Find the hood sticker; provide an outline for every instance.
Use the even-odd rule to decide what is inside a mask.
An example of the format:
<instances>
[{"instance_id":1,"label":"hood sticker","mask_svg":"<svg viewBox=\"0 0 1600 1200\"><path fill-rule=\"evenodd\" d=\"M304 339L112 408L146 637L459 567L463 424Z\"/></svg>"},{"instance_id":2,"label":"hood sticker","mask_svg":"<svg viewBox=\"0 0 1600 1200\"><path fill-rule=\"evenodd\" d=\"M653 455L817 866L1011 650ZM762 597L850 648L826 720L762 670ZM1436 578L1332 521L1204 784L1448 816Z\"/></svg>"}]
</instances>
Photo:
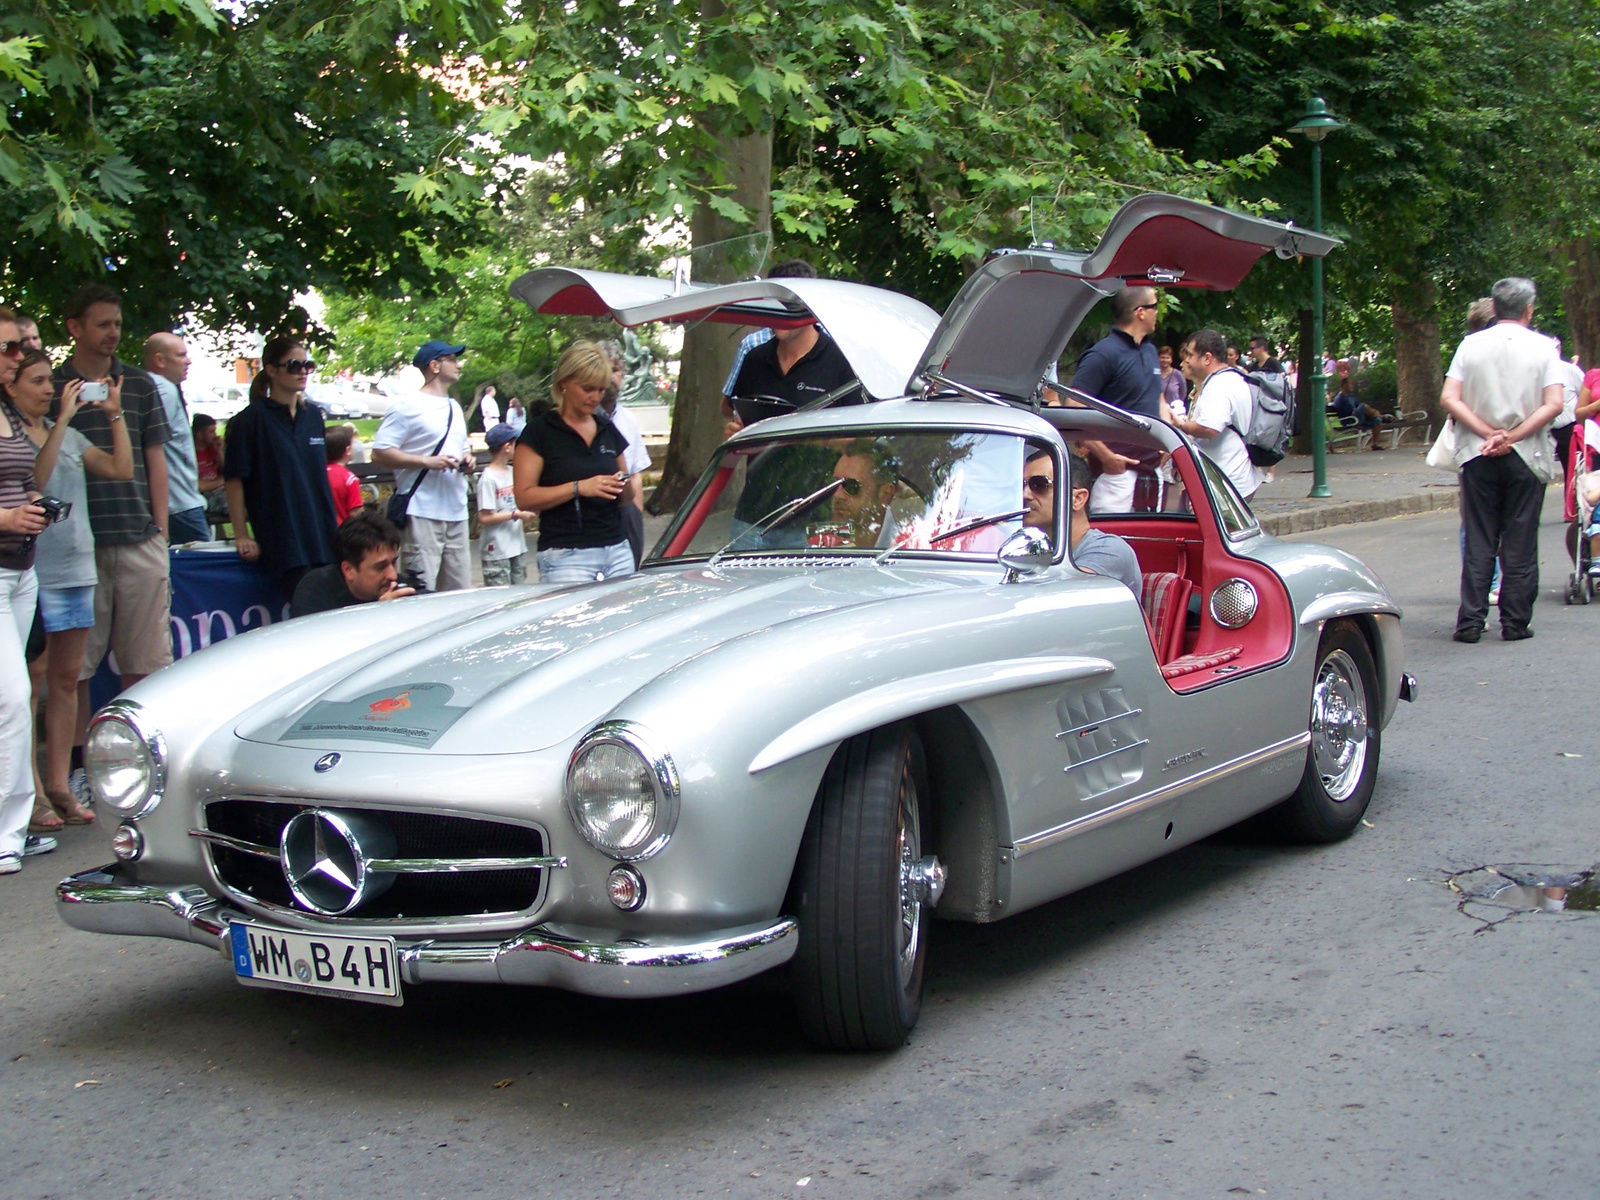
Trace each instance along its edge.
<instances>
[{"instance_id":1,"label":"hood sticker","mask_svg":"<svg viewBox=\"0 0 1600 1200\"><path fill-rule=\"evenodd\" d=\"M318 701L279 740L317 740L334 737L429 748L469 709L447 704L455 689L443 683L423 682L382 689L345 702Z\"/></svg>"}]
</instances>

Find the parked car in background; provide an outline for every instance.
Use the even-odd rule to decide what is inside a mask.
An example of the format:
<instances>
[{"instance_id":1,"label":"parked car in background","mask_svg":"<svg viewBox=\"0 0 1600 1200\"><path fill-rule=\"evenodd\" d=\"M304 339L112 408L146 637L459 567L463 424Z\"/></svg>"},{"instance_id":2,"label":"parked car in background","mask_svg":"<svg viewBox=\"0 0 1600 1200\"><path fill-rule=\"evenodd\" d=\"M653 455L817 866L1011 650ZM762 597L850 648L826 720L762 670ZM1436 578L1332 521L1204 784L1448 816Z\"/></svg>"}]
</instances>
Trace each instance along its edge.
<instances>
[{"instance_id":1,"label":"parked car in background","mask_svg":"<svg viewBox=\"0 0 1600 1200\"><path fill-rule=\"evenodd\" d=\"M1251 817L1292 839L1330 843L1356 830L1377 782L1382 731L1416 685L1405 673L1399 609L1379 579L1348 554L1268 536L1224 476L1178 431L1081 397L1081 407L1038 408L1035 386L1092 305L1124 279L1231 288L1262 253L1325 255L1331 238L1169 197L1145 196L1124 207L1093 254L1030 250L992 260L971 278L943 318L908 297L832 280L775 279L673 293L671 282L548 267L521 277L512 292L540 313L776 325L820 318L856 369L866 401L754 422L719 449L638 574L600 584L444 593L272 625L214 646L140 682L95 717L85 757L101 811L117 816L116 862L62 882L59 912L78 929L189 940L223 955L241 984L396 1004L408 989L439 980L533 984L636 999L712 988L784 965L804 1030L825 1047L897 1047L919 1019L925 963L937 949L932 917L988 923L1052 900ZM1172 470L1140 480L1135 512L1094 519L1135 547L1142 590L1075 568L1067 541L1074 445L1090 439L1137 447ZM1024 494L1054 496L1033 524Z\"/></svg>"}]
</instances>

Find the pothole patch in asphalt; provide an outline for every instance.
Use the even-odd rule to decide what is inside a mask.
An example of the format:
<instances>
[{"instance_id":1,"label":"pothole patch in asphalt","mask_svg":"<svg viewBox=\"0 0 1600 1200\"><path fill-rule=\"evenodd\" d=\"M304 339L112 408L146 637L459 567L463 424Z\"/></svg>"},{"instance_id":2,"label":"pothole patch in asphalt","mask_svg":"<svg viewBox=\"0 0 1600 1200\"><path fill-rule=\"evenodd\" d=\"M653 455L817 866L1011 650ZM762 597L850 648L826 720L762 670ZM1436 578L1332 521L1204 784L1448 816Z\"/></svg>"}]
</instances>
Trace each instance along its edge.
<instances>
[{"instance_id":1,"label":"pothole patch in asphalt","mask_svg":"<svg viewBox=\"0 0 1600 1200\"><path fill-rule=\"evenodd\" d=\"M1457 911L1480 923L1480 932L1518 916L1547 914L1583 918L1600 911L1600 866L1578 868L1533 864L1483 865L1448 875L1446 885L1457 894Z\"/></svg>"}]
</instances>

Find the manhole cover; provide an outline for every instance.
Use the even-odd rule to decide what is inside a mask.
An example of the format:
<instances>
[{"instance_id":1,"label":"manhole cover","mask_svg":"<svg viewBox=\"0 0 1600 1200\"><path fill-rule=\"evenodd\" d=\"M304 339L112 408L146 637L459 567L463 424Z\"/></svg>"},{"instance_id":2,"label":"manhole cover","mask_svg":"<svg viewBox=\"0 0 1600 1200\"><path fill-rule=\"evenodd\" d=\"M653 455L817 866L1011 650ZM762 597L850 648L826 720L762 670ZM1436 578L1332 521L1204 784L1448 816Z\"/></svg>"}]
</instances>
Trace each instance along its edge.
<instances>
[{"instance_id":1,"label":"manhole cover","mask_svg":"<svg viewBox=\"0 0 1600 1200\"><path fill-rule=\"evenodd\" d=\"M1445 882L1458 896L1458 911L1492 926L1519 914L1546 913L1585 915L1600 911L1600 866L1579 869L1531 864L1511 864L1479 867L1451 874Z\"/></svg>"}]
</instances>

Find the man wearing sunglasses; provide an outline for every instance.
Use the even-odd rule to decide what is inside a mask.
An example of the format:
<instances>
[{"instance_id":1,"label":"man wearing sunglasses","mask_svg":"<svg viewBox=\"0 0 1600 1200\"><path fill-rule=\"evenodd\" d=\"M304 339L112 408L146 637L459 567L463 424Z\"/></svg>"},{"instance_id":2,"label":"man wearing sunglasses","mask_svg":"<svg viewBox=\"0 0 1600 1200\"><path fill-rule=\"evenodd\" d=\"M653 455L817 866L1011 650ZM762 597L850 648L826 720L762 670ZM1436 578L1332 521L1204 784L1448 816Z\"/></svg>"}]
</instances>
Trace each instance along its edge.
<instances>
[{"instance_id":1,"label":"man wearing sunglasses","mask_svg":"<svg viewBox=\"0 0 1600 1200\"><path fill-rule=\"evenodd\" d=\"M1125 286L1111 298L1113 326L1111 332L1082 355L1070 386L1129 412L1155 420L1160 419L1162 382L1158 350L1151 338L1158 320L1157 290L1148 286ZM1093 447L1100 469L1091 492L1092 508L1098 512L1132 512L1139 461L1132 448L1113 444Z\"/></svg>"},{"instance_id":2,"label":"man wearing sunglasses","mask_svg":"<svg viewBox=\"0 0 1600 1200\"><path fill-rule=\"evenodd\" d=\"M1069 544L1072 564L1080 570L1117 579L1127 585L1138 597L1142 587L1142 575L1136 555L1125 539L1093 528L1089 523L1088 510L1092 469L1083 452L1075 450L1072 457L1072 475L1077 482L1071 489ZM1024 468L1023 502L1028 511L1023 520L1024 526L1042 529L1048 534L1053 530L1055 497L1054 459L1047 448L1040 446L1031 449Z\"/></svg>"},{"instance_id":3,"label":"man wearing sunglasses","mask_svg":"<svg viewBox=\"0 0 1600 1200\"><path fill-rule=\"evenodd\" d=\"M834 521L850 526L850 544L858 548L874 548L879 546L889 504L893 499L897 484L891 474L882 467L870 441L851 445L839 459L832 474L839 485L832 493L830 504Z\"/></svg>"}]
</instances>

